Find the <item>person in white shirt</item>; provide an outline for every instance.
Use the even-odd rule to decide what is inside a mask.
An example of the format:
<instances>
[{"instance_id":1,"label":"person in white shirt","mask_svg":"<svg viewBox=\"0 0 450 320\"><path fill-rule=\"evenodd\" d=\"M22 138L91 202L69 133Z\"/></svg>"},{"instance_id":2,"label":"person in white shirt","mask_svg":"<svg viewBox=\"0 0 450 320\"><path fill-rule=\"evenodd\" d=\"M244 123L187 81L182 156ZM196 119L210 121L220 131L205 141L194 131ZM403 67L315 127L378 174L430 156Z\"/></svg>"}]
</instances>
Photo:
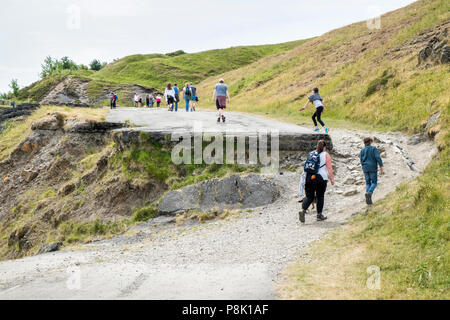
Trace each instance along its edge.
<instances>
[{"instance_id":1,"label":"person in white shirt","mask_svg":"<svg viewBox=\"0 0 450 320\"><path fill-rule=\"evenodd\" d=\"M134 107L138 107L139 101L139 95L136 93L135 93L133 101L134 101Z\"/></svg>"},{"instance_id":2,"label":"person in white shirt","mask_svg":"<svg viewBox=\"0 0 450 320\"><path fill-rule=\"evenodd\" d=\"M169 111L173 111L173 104L175 103L176 99L176 95L175 91L172 86L170 82L166 87L164 95L165 99L167 102Z\"/></svg>"}]
</instances>

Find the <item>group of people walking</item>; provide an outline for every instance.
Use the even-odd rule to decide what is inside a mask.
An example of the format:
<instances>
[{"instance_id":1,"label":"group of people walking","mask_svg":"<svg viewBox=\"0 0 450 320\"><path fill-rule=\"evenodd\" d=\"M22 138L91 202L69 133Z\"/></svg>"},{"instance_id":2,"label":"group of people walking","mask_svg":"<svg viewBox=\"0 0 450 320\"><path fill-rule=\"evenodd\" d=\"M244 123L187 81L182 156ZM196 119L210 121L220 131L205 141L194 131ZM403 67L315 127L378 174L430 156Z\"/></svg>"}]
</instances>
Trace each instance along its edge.
<instances>
[{"instance_id":1,"label":"group of people walking","mask_svg":"<svg viewBox=\"0 0 450 320\"><path fill-rule=\"evenodd\" d=\"M186 112L195 112L199 102L199 98L197 92L197 88L191 83L186 83L182 90L179 89L177 83L172 84L168 82L163 95L168 107L168 111L172 111L177 112L181 101L180 97L181 95L185 103L185 108ZM226 121L224 110L226 109L227 103L231 101L229 90L223 79L220 79L214 88L213 93L212 100L215 101L218 112L218 117L217 121L218 123ZM145 100L145 106L149 108L153 108L156 102L156 107L159 108L162 101L162 96L158 94L156 97L152 94L147 94ZM136 92L133 98L133 105L138 108L143 106L143 97ZM110 99L111 109L116 108L118 99L116 92L110 92Z\"/></svg>"},{"instance_id":2,"label":"group of people walking","mask_svg":"<svg viewBox=\"0 0 450 320\"><path fill-rule=\"evenodd\" d=\"M172 87L172 83L168 83L165 90L164 95L166 101L168 106L168 110L177 112L180 100L180 94L182 93L185 104L185 108L186 112L191 112L196 111L196 108L199 101L197 94L197 88L191 83L186 83L181 93L176 83Z\"/></svg>"},{"instance_id":3,"label":"group of people walking","mask_svg":"<svg viewBox=\"0 0 450 320\"><path fill-rule=\"evenodd\" d=\"M298 196L304 196L306 197L298 202L302 202L302 207L299 213L299 218L300 222L305 223L305 217L311 204L316 203L317 211L317 221L323 221L327 219L323 212L325 200L325 194L329 180L332 186L335 182L331 157L327 150L327 143L323 140L319 140L317 144L316 150L312 152L308 155L304 165L304 170L301 179ZM360 160L366 183L366 189L365 198L366 204L373 205L372 196L377 186L378 174L378 166L380 169L380 173L384 174L383 163L377 148L372 145L373 141L372 137L368 137L363 139L364 147L360 153Z\"/></svg>"}]
</instances>

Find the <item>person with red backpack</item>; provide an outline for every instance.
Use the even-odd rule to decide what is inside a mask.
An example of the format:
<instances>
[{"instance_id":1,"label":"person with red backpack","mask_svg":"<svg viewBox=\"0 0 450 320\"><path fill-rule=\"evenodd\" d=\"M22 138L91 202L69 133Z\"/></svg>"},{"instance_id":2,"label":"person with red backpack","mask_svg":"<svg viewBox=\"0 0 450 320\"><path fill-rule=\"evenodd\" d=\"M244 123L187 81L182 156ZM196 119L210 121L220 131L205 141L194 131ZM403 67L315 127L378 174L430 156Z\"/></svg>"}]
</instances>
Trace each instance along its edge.
<instances>
[{"instance_id":1,"label":"person with red backpack","mask_svg":"<svg viewBox=\"0 0 450 320\"><path fill-rule=\"evenodd\" d=\"M316 150L310 153L305 161L304 170L306 173L306 179L305 188L306 198L302 203L302 209L299 213L300 222L305 223L305 215L310 205L317 199L317 221L323 221L327 219L327 217L323 215L324 198L327 187L328 180L330 180L332 185L334 185L334 177L330 155L326 152L327 148L325 140L319 140L317 144Z\"/></svg>"}]
</instances>

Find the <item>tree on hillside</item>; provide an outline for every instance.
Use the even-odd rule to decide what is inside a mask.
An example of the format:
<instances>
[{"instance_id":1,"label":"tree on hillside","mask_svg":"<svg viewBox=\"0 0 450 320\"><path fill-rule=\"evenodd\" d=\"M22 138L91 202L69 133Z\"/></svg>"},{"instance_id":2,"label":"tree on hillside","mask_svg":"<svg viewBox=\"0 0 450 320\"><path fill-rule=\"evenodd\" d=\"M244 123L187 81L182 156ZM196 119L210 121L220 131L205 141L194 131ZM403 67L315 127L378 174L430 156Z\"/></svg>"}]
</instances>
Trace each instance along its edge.
<instances>
[{"instance_id":1,"label":"tree on hillside","mask_svg":"<svg viewBox=\"0 0 450 320\"><path fill-rule=\"evenodd\" d=\"M79 69L78 65L68 57L66 56L65 56L58 62L59 64L60 69L65 70L69 70L74 71Z\"/></svg>"},{"instance_id":2,"label":"tree on hillside","mask_svg":"<svg viewBox=\"0 0 450 320\"><path fill-rule=\"evenodd\" d=\"M11 84L10 82L9 86L12 90L12 94L15 96L17 96L19 94L20 88L18 84L18 80L16 79L12 79Z\"/></svg>"},{"instance_id":3,"label":"tree on hillside","mask_svg":"<svg viewBox=\"0 0 450 320\"><path fill-rule=\"evenodd\" d=\"M105 67L108 64L105 62L101 63L98 59L94 59L90 64L90 68L91 70L98 71Z\"/></svg>"},{"instance_id":4,"label":"tree on hillside","mask_svg":"<svg viewBox=\"0 0 450 320\"><path fill-rule=\"evenodd\" d=\"M41 78L43 79L52 74L57 70L57 60L52 60L54 59L50 56L47 56L44 61L44 62L41 66L42 70L40 74Z\"/></svg>"}]
</instances>

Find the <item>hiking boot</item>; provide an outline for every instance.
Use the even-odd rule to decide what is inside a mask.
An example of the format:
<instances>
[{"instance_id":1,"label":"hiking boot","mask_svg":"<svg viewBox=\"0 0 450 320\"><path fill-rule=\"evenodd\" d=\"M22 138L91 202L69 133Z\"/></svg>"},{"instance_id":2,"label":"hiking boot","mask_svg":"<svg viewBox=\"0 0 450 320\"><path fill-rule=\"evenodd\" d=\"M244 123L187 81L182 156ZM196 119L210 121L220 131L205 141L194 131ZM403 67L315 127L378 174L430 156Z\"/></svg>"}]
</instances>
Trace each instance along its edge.
<instances>
[{"instance_id":1,"label":"hiking boot","mask_svg":"<svg viewBox=\"0 0 450 320\"><path fill-rule=\"evenodd\" d=\"M372 193L368 193L368 197L367 195L368 198L367 203L368 205L372 205L373 204L372 197Z\"/></svg>"},{"instance_id":2,"label":"hiking boot","mask_svg":"<svg viewBox=\"0 0 450 320\"><path fill-rule=\"evenodd\" d=\"M226 116L222 116L222 121L225 123L226 118L224 117Z\"/></svg>"},{"instance_id":3,"label":"hiking boot","mask_svg":"<svg viewBox=\"0 0 450 320\"><path fill-rule=\"evenodd\" d=\"M324 129L325 127L325 133L328 134L329 130L329 128L325 126Z\"/></svg>"},{"instance_id":4,"label":"hiking boot","mask_svg":"<svg viewBox=\"0 0 450 320\"><path fill-rule=\"evenodd\" d=\"M299 212L299 219L301 223L305 223L305 218L306 210L302 210L300 211Z\"/></svg>"},{"instance_id":5,"label":"hiking boot","mask_svg":"<svg viewBox=\"0 0 450 320\"><path fill-rule=\"evenodd\" d=\"M367 205L371 204L369 202L369 195L371 194L367 193L365 195L365 200Z\"/></svg>"},{"instance_id":6,"label":"hiking boot","mask_svg":"<svg viewBox=\"0 0 450 320\"><path fill-rule=\"evenodd\" d=\"M327 219L327 217L322 214L318 214L317 217L317 221L323 221Z\"/></svg>"},{"instance_id":7,"label":"hiking boot","mask_svg":"<svg viewBox=\"0 0 450 320\"><path fill-rule=\"evenodd\" d=\"M221 118L219 117L217 121L219 124L220 122Z\"/></svg>"},{"instance_id":8,"label":"hiking boot","mask_svg":"<svg viewBox=\"0 0 450 320\"><path fill-rule=\"evenodd\" d=\"M320 129L316 127L313 131L315 132L319 132L320 130Z\"/></svg>"}]
</instances>

